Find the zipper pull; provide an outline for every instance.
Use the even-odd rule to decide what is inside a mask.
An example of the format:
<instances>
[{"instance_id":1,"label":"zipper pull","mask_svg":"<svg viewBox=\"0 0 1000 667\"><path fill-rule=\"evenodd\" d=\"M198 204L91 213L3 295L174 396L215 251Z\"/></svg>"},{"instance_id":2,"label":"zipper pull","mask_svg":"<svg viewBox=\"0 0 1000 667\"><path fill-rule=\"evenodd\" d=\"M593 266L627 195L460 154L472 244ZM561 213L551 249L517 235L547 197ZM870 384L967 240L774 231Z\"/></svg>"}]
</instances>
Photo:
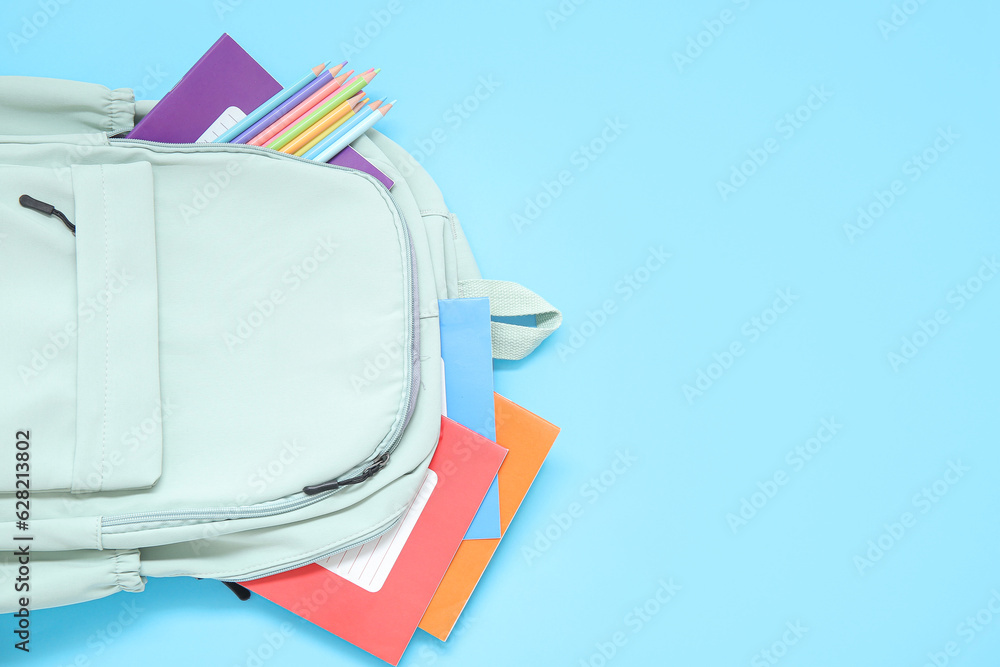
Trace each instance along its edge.
<instances>
[{"instance_id":1,"label":"zipper pull","mask_svg":"<svg viewBox=\"0 0 1000 667\"><path fill-rule=\"evenodd\" d=\"M223 581L222 583L226 586L242 601L246 601L250 599L251 595L251 591L248 589L234 582Z\"/></svg>"},{"instance_id":2,"label":"zipper pull","mask_svg":"<svg viewBox=\"0 0 1000 667\"><path fill-rule=\"evenodd\" d=\"M66 216L52 205L35 199L26 194L20 196L19 201L20 205L25 208L37 211L47 216L54 216L61 220L66 227L75 235L76 233L76 228L74 224L70 222Z\"/></svg>"},{"instance_id":3,"label":"zipper pull","mask_svg":"<svg viewBox=\"0 0 1000 667\"><path fill-rule=\"evenodd\" d=\"M369 479L388 465L389 453L385 453L380 456L361 472L356 476L342 481L332 480L316 485L304 487L303 492L307 495L314 495L321 492L339 489L344 486L360 483Z\"/></svg>"}]
</instances>

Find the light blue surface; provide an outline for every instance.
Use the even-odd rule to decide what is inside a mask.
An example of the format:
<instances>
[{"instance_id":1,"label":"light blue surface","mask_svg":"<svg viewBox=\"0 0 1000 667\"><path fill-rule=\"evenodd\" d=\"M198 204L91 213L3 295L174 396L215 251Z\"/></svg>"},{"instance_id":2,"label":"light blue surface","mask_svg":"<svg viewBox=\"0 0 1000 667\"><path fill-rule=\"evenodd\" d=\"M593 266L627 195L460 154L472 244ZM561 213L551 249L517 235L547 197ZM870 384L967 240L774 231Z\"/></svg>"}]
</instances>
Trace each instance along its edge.
<instances>
[{"instance_id":1,"label":"light blue surface","mask_svg":"<svg viewBox=\"0 0 1000 667\"><path fill-rule=\"evenodd\" d=\"M920 665L993 666L1000 655L1000 617L988 608L1000 584L998 398L1000 280L975 283L984 259L999 253L997 3L900 0L813 2L725 0L657 3L562 2L570 16L550 26L559 1L490 3L288 2L289 13L261 0L182 0L166 3L11 0L4 5L3 34L20 31L46 4L59 9L16 53L5 36L0 71L147 88L147 97L159 97L223 31L228 31L284 83L325 58L384 68L372 92L401 100L381 129L423 159L462 221L486 277L520 281L564 310L565 326L527 362L496 364L496 389L564 429L451 640L443 644L419 632L403 665ZM377 660L259 598L242 604L215 581L157 580L144 593L34 614L33 652L26 661L11 658L10 618L1 619L0 663L51 665L376 665ZM716 183L766 147L778 149L724 202ZM850 242L843 226L888 196L896 179L905 189L865 232ZM912 162L949 130L957 137L925 172ZM356 54L341 50L372 20L391 17ZM887 355L901 352L903 337L925 343L908 362L894 370ZM735 533L727 519L745 499L761 506ZM700 370L717 378L689 403L682 386L696 384ZM689 39L705 45L680 72L672 55L688 48ZM511 215L525 215L527 197L541 209L533 223L518 229ZM829 440L809 461L795 451L820 434ZM871 540L889 550L861 573ZM940 311L948 318L926 340L919 332ZM900 28L884 35L878 24L891 18L897 6ZM815 87L832 95L806 108ZM957 478L950 461L969 468Z\"/></svg>"},{"instance_id":2,"label":"light blue surface","mask_svg":"<svg viewBox=\"0 0 1000 667\"><path fill-rule=\"evenodd\" d=\"M495 405L493 379L490 306L489 298L439 299L439 321L441 333L441 352L444 363L446 403L448 417L492 441L496 441ZM495 539L501 537L499 482L496 476L486 494L465 535L465 539Z\"/></svg>"},{"instance_id":3,"label":"light blue surface","mask_svg":"<svg viewBox=\"0 0 1000 667\"><path fill-rule=\"evenodd\" d=\"M500 509L499 478L495 477L488 490L476 514L465 535L465 539L494 539L501 536L500 523Z\"/></svg>"}]
</instances>

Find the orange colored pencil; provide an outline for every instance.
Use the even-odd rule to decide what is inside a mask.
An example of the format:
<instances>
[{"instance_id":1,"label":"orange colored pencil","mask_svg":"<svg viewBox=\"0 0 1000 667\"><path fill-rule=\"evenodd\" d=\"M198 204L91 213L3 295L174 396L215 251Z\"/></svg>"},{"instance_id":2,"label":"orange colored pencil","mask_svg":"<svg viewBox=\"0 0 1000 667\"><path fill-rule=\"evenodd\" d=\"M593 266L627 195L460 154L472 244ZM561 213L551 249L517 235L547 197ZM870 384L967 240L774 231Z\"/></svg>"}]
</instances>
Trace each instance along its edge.
<instances>
[{"instance_id":1,"label":"orange colored pencil","mask_svg":"<svg viewBox=\"0 0 1000 667\"><path fill-rule=\"evenodd\" d=\"M247 145L264 146L298 120L336 94L345 82L353 76L355 70L351 70L336 76L329 82L273 123L250 141Z\"/></svg>"},{"instance_id":2,"label":"orange colored pencil","mask_svg":"<svg viewBox=\"0 0 1000 667\"><path fill-rule=\"evenodd\" d=\"M286 145L279 149L282 153L295 154L330 127L338 125L354 114L356 108L361 106L364 96L364 92L360 91L351 98L347 100L328 113Z\"/></svg>"},{"instance_id":3,"label":"orange colored pencil","mask_svg":"<svg viewBox=\"0 0 1000 667\"><path fill-rule=\"evenodd\" d=\"M330 126L304 146L293 153L297 156L302 156L321 141L353 118L358 112L362 105L367 104L369 100L366 98L353 108L352 112L348 114L338 122ZM375 101L368 105L374 111L384 102L385 98Z\"/></svg>"}]
</instances>

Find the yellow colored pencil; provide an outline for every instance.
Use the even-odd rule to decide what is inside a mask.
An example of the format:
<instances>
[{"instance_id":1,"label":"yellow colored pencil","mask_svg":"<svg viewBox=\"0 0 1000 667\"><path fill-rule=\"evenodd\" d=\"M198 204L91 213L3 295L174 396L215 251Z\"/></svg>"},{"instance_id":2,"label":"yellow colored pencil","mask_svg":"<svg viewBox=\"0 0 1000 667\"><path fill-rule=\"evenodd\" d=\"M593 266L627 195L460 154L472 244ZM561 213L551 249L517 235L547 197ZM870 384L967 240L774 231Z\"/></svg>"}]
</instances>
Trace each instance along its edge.
<instances>
[{"instance_id":1,"label":"yellow colored pencil","mask_svg":"<svg viewBox=\"0 0 1000 667\"><path fill-rule=\"evenodd\" d=\"M291 141L278 150L288 154L299 155L298 151L330 127L338 125L351 115L364 98L364 93L360 91L348 99L319 119Z\"/></svg>"},{"instance_id":2,"label":"yellow colored pencil","mask_svg":"<svg viewBox=\"0 0 1000 667\"><path fill-rule=\"evenodd\" d=\"M317 144L339 128L345 123L355 116L361 107L368 102L367 97L353 108L351 112L325 130L296 152L295 156L302 156ZM370 105L373 110L377 108L385 99L374 102Z\"/></svg>"}]
</instances>

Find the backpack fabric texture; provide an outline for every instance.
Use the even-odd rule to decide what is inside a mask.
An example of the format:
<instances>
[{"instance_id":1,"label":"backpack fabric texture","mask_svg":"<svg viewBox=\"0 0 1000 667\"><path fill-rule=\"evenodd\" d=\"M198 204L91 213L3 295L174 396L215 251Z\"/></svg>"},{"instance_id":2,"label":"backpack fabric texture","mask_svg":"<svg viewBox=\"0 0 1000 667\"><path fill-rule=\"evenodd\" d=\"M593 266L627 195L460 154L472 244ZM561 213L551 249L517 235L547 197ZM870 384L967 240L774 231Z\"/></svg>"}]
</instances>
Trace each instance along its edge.
<instances>
[{"instance_id":1,"label":"backpack fabric texture","mask_svg":"<svg viewBox=\"0 0 1000 667\"><path fill-rule=\"evenodd\" d=\"M301 566L379 535L396 523L416 493L439 437L442 387L437 299L489 295L493 316L535 315L536 327L494 321L494 357L522 358L559 325L562 317L549 303L517 284L482 279L458 220L427 173L402 148L372 129L352 146L395 182L391 191L367 174L257 148L224 144L166 145L121 138L152 106L135 100L130 90L52 79L0 76L0 310L4 318L0 364L0 612L51 607L144 588L147 577L184 576L241 582ZM28 569L25 588L14 586Z\"/></svg>"}]
</instances>

